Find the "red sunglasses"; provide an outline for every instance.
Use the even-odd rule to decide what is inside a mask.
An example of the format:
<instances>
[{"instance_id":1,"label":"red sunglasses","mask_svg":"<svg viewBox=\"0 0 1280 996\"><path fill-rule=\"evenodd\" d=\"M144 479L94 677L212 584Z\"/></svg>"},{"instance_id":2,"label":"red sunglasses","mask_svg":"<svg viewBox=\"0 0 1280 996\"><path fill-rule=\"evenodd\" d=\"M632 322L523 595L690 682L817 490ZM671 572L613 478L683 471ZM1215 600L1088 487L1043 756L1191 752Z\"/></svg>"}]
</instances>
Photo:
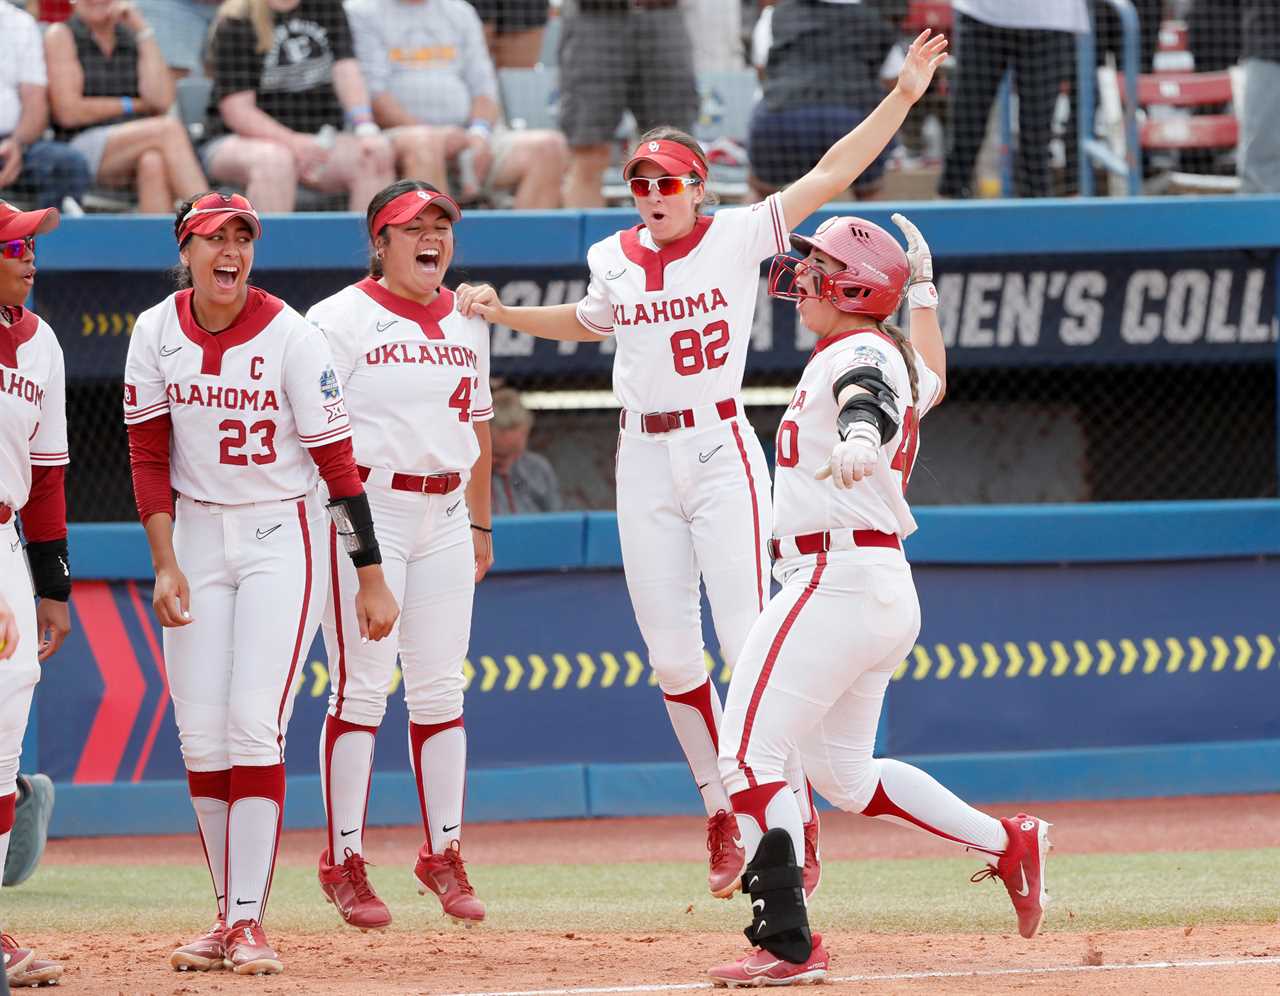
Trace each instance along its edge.
<instances>
[{"instance_id":1,"label":"red sunglasses","mask_svg":"<svg viewBox=\"0 0 1280 996\"><path fill-rule=\"evenodd\" d=\"M633 195L637 197L644 197L650 195L655 187L660 195L667 197L680 195L690 186L701 184L701 180L697 178L676 176L664 176L656 178L638 177L632 178L629 182L629 187Z\"/></svg>"},{"instance_id":2,"label":"red sunglasses","mask_svg":"<svg viewBox=\"0 0 1280 996\"><path fill-rule=\"evenodd\" d=\"M3 251L3 259L21 259L29 251L33 253L35 245L34 236L28 236L23 238L11 240L0 243Z\"/></svg>"}]
</instances>

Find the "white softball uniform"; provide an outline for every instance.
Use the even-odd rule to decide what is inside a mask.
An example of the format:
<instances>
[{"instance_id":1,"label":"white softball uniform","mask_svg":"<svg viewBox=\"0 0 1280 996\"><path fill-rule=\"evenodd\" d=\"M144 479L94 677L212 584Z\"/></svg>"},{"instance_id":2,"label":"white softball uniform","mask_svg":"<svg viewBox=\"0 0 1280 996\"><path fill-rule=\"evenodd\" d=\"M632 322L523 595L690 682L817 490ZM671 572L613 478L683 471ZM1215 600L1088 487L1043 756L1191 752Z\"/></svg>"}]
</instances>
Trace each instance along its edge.
<instances>
[{"instance_id":1,"label":"white softball uniform","mask_svg":"<svg viewBox=\"0 0 1280 996\"><path fill-rule=\"evenodd\" d=\"M237 322L217 335L201 330L192 313L190 291L180 292L139 316L130 342L125 375L125 422L132 425L167 413L171 418L171 480L178 497L173 541L179 565L191 585L191 624L164 631L165 660L186 767L192 771L216 771L235 765L265 766L282 763L295 674L313 638L328 586L325 554L326 518L316 487L319 473L306 450L350 435L341 389L324 336L284 302L251 287L249 302Z\"/></svg>"},{"instance_id":2,"label":"white softball uniform","mask_svg":"<svg viewBox=\"0 0 1280 996\"><path fill-rule=\"evenodd\" d=\"M480 451L473 424L494 417L489 384L489 330L483 319L462 317L455 309L453 293L444 287L425 308L393 294L369 277L316 304L307 315L328 337L352 422L354 447L376 524L385 578L402 611L390 638L361 644L355 613L356 570L331 531L327 564L332 584L322 623L331 676L330 714L352 723L375 727L381 722L397 656L401 656L407 708L412 722L429 725L461 715L464 680L462 668L470 634L475 564L464 489ZM429 491L403 491L404 478L424 479Z\"/></svg>"},{"instance_id":3,"label":"white softball uniform","mask_svg":"<svg viewBox=\"0 0 1280 996\"><path fill-rule=\"evenodd\" d=\"M24 310L13 326L0 326L0 519L0 593L15 613L21 640L13 657L0 663L0 797L15 792L20 752L34 690L40 676L34 593L22 544L17 531L17 513L29 500L32 465L55 466L68 464L63 352L52 329L34 313Z\"/></svg>"},{"instance_id":4,"label":"white softball uniform","mask_svg":"<svg viewBox=\"0 0 1280 996\"><path fill-rule=\"evenodd\" d=\"M699 575L705 583L722 651L730 663L737 657L750 626L768 598L769 586L763 539L770 517L767 463L739 399L763 260L787 249L787 230L778 196L755 205L718 211L713 217L698 219L690 235L659 250L644 226L620 232L593 245L587 254L592 280L576 314L586 328L617 337L612 384L623 411L617 458L617 511L625 573L632 602L660 686L668 696L682 694L706 682L700 619Z\"/></svg>"},{"instance_id":5,"label":"white softball uniform","mask_svg":"<svg viewBox=\"0 0 1280 996\"><path fill-rule=\"evenodd\" d=\"M916 357L919 398L913 405L906 364L892 340L874 329L821 339L807 365L776 437L774 573L782 587L753 627L729 687L722 729L720 771L730 794L783 780L785 760L798 748L806 775L821 794L841 808L862 812L880 780L872 754L883 695L892 674L914 644L920 627L920 608L901 540L916 528L903 494L917 450L919 420L938 399L941 380ZM834 384L843 373L855 366L875 366L897 395L899 430L882 448L874 473L847 490L814 478L837 441Z\"/></svg>"}]
</instances>

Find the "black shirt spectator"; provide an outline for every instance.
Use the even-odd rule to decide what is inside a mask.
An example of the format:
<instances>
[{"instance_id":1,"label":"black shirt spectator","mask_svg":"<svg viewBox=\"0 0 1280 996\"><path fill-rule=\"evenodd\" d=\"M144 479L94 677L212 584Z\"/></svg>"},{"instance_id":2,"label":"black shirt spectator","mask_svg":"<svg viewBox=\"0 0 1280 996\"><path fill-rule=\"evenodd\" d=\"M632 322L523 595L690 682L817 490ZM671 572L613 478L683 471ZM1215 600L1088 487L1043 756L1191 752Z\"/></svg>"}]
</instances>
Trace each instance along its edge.
<instances>
[{"instance_id":1,"label":"black shirt spectator","mask_svg":"<svg viewBox=\"0 0 1280 996\"><path fill-rule=\"evenodd\" d=\"M133 97L139 94L138 67L138 50L134 31L121 22L114 25L114 49L109 53L103 52L94 40L88 26L81 17L73 15L66 23L72 35L76 53L83 75L82 96L87 97ZM134 113L123 113L91 125L83 124L77 127L59 127L55 121L55 139L65 142L91 127L108 126L130 120L134 117Z\"/></svg>"}]
</instances>

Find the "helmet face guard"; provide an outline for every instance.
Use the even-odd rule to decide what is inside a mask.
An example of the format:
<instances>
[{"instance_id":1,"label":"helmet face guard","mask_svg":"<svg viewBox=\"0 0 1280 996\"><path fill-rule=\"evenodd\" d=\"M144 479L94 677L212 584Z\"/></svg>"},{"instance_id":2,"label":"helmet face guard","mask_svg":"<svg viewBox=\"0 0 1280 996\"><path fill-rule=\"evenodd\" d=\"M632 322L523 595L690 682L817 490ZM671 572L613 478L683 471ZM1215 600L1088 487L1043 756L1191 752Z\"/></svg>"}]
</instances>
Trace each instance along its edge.
<instances>
[{"instance_id":1,"label":"helmet face guard","mask_svg":"<svg viewBox=\"0 0 1280 996\"><path fill-rule=\"evenodd\" d=\"M910 268L902 247L892 235L873 223L851 216L827 219L812 237L791 236L792 245L800 252L820 251L843 265L843 269L828 274L806 260L784 255L775 256L770 270L769 295L787 300L821 299L844 313L867 315L877 320L885 320L897 310L910 275Z\"/></svg>"},{"instance_id":2,"label":"helmet face guard","mask_svg":"<svg viewBox=\"0 0 1280 996\"><path fill-rule=\"evenodd\" d=\"M830 275L805 260L788 255L776 255L773 259L769 273L768 296L786 300L797 301L809 299L826 300L834 306L841 307L835 295L835 287Z\"/></svg>"}]
</instances>

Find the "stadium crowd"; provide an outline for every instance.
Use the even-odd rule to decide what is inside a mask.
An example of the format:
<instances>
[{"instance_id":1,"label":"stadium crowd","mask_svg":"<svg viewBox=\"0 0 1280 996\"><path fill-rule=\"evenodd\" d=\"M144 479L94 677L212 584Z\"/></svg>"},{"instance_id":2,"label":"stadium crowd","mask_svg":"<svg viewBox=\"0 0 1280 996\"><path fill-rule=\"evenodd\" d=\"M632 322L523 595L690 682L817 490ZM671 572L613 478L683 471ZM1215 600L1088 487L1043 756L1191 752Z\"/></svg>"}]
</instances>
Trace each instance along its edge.
<instances>
[{"instance_id":1,"label":"stadium crowd","mask_svg":"<svg viewBox=\"0 0 1280 996\"><path fill-rule=\"evenodd\" d=\"M649 127L666 123L696 133L729 179L717 192L725 199L759 199L793 181L876 103L901 60L903 41L926 25L947 31L953 42L954 61L910 119L901 143L876 160L850 191L850 198L968 197L993 193L991 110L1007 71L1017 96L1016 145L1005 193L1028 197L1075 193L1075 36L1092 28L1086 0L755 0L179 0L26 0L0 0L0 193L19 204L167 213L177 200L214 185L244 190L262 210L365 209L373 192L397 177L424 178L469 205L539 209L597 207L625 194L615 176L619 150ZM1139 16L1141 70L1215 71L1233 67L1253 101L1222 107L1239 126L1230 148L1191 147L1143 154L1148 178L1164 166L1238 175L1242 192L1280 192L1280 140L1269 95L1280 86L1280 6L1269 0L1133 0ZM1113 64L1122 48L1119 21L1107 4L1097 4L1093 29L1100 65Z\"/></svg>"}]
</instances>

